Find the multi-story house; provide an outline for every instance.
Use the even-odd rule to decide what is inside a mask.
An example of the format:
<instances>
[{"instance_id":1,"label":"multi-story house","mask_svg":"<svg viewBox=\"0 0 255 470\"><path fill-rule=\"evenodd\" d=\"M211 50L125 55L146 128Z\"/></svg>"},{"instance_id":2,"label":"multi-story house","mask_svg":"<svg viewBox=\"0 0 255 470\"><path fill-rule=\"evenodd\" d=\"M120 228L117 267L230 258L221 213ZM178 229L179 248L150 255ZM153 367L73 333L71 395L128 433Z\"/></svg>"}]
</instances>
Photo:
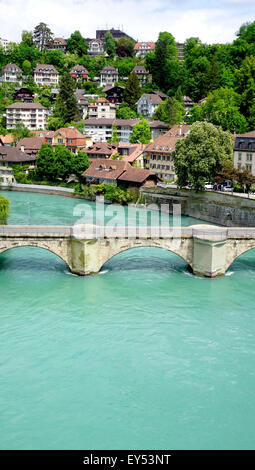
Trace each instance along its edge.
<instances>
[{"instance_id":1,"label":"multi-story house","mask_svg":"<svg viewBox=\"0 0 255 470\"><path fill-rule=\"evenodd\" d=\"M191 125L174 125L169 131L164 134L160 136L153 142L149 143L145 150L145 154L144 158L145 162L145 167L156 173L159 177L164 179L168 181L172 181L176 178L172 156L172 152L175 150L175 146L178 139L183 138L187 136L190 130Z\"/></svg>"},{"instance_id":2,"label":"multi-story house","mask_svg":"<svg viewBox=\"0 0 255 470\"><path fill-rule=\"evenodd\" d=\"M131 71L136 73L139 80L139 83L141 87L145 85L147 81L147 76L148 78L149 73L145 68L144 66L138 65L136 66L135 66L133 70Z\"/></svg>"},{"instance_id":3,"label":"multi-story house","mask_svg":"<svg viewBox=\"0 0 255 470\"><path fill-rule=\"evenodd\" d=\"M104 47L104 41L99 39L90 39L88 40L87 41L89 46L88 50L88 54L92 56L103 55L105 54Z\"/></svg>"},{"instance_id":4,"label":"multi-story house","mask_svg":"<svg viewBox=\"0 0 255 470\"><path fill-rule=\"evenodd\" d=\"M162 101L162 99L159 95L151 93L149 94L143 94L139 99L137 103L137 113L140 114L146 118L151 118L158 107Z\"/></svg>"},{"instance_id":5,"label":"multi-story house","mask_svg":"<svg viewBox=\"0 0 255 470\"><path fill-rule=\"evenodd\" d=\"M66 51L67 41L63 38L54 38L48 47L48 50L61 50L64 54Z\"/></svg>"},{"instance_id":6,"label":"multi-story house","mask_svg":"<svg viewBox=\"0 0 255 470\"><path fill-rule=\"evenodd\" d=\"M76 79L82 79L87 80L89 75L88 71L87 70L84 66L80 65L75 65L70 72L72 77Z\"/></svg>"},{"instance_id":7,"label":"multi-story house","mask_svg":"<svg viewBox=\"0 0 255 470\"><path fill-rule=\"evenodd\" d=\"M22 70L15 64L8 64L2 68L2 80L3 82L14 83L19 83L21 86L22 82Z\"/></svg>"},{"instance_id":8,"label":"multi-story house","mask_svg":"<svg viewBox=\"0 0 255 470\"><path fill-rule=\"evenodd\" d=\"M15 90L13 94L13 98L15 101L32 102L33 102L33 96L34 96L32 91L26 87L17 87L19 88L15 88Z\"/></svg>"},{"instance_id":9,"label":"multi-story house","mask_svg":"<svg viewBox=\"0 0 255 470\"><path fill-rule=\"evenodd\" d=\"M117 131L118 137L121 142L129 142L130 137L133 131L134 125L138 123L140 119L109 119L103 118L99 119L95 118L90 118L84 121L84 130L85 134L89 136L95 142L105 142L113 138L113 130ZM161 133L165 132L167 128L166 124L159 121L153 121L149 123L152 134L152 138L156 136L161 135Z\"/></svg>"},{"instance_id":10,"label":"multi-story house","mask_svg":"<svg viewBox=\"0 0 255 470\"><path fill-rule=\"evenodd\" d=\"M0 38L0 47L2 47L2 49L6 52L8 47L9 41L6 39Z\"/></svg>"},{"instance_id":11,"label":"multi-story house","mask_svg":"<svg viewBox=\"0 0 255 470\"><path fill-rule=\"evenodd\" d=\"M86 146L86 137L74 127L70 127L66 128L61 128L53 132L46 133L44 137L46 143L50 144L53 146L62 145L68 148L72 153L76 154L80 150Z\"/></svg>"},{"instance_id":12,"label":"multi-story house","mask_svg":"<svg viewBox=\"0 0 255 470\"><path fill-rule=\"evenodd\" d=\"M91 103L88 108L88 117L91 118L96 118L100 119L102 118L115 119L116 117L116 107L114 103L110 103L106 98L100 97L95 103Z\"/></svg>"},{"instance_id":13,"label":"multi-story house","mask_svg":"<svg viewBox=\"0 0 255 470\"><path fill-rule=\"evenodd\" d=\"M15 183L15 180L12 167L13 164L18 163L22 165L30 163L32 165L34 165L36 158L34 155L29 155L14 147L10 147L0 146L0 184L9 185Z\"/></svg>"},{"instance_id":14,"label":"multi-story house","mask_svg":"<svg viewBox=\"0 0 255 470\"><path fill-rule=\"evenodd\" d=\"M255 175L255 131L252 131L245 134L239 135L236 136L234 146L234 164L235 168L245 168L251 172L254 177Z\"/></svg>"},{"instance_id":15,"label":"multi-story house","mask_svg":"<svg viewBox=\"0 0 255 470\"><path fill-rule=\"evenodd\" d=\"M35 69L34 72L34 80L37 85L46 85L50 86L51 85L55 86L58 84L59 78L59 74L55 67L53 65L45 64L38 64Z\"/></svg>"},{"instance_id":16,"label":"multi-story house","mask_svg":"<svg viewBox=\"0 0 255 470\"><path fill-rule=\"evenodd\" d=\"M115 86L115 84L118 80L118 70L112 66L105 66L102 70L100 76L100 87L113 86Z\"/></svg>"},{"instance_id":17,"label":"multi-story house","mask_svg":"<svg viewBox=\"0 0 255 470\"><path fill-rule=\"evenodd\" d=\"M147 53L152 51L153 52L155 48L155 43L153 42L137 42L134 47L134 51L135 51L137 57L141 57L141 58L145 57Z\"/></svg>"},{"instance_id":18,"label":"multi-story house","mask_svg":"<svg viewBox=\"0 0 255 470\"><path fill-rule=\"evenodd\" d=\"M34 103L18 102L7 106L6 111L6 128L9 129L15 128L17 124L21 122L30 130L42 129L43 131L46 127L46 122L48 117L49 111L43 105L39 103Z\"/></svg>"},{"instance_id":19,"label":"multi-story house","mask_svg":"<svg viewBox=\"0 0 255 470\"><path fill-rule=\"evenodd\" d=\"M107 100L112 103L119 104L121 104L124 100L124 91L125 87L118 85L114 85L116 86L108 86L103 89L102 92L106 94Z\"/></svg>"},{"instance_id":20,"label":"multi-story house","mask_svg":"<svg viewBox=\"0 0 255 470\"><path fill-rule=\"evenodd\" d=\"M77 101L79 111L82 119L86 119L88 114L88 111L89 103L85 95L84 94L83 90L78 90L75 92L75 96Z\"/></svg>"}]
</instances>

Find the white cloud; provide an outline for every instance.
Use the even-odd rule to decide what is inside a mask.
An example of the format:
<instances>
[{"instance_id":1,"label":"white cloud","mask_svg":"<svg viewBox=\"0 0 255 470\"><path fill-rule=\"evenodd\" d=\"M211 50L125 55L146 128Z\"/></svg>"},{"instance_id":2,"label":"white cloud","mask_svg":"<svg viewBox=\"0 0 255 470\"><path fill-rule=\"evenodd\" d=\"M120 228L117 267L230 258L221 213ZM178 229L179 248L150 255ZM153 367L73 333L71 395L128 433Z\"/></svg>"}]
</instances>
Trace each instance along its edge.
<instances>
[{"instance_id":1,"label":"white cloud","mask_svg":"<svg viewBox=\"0 0 255 470\"><path fill-rule=\"evenodd\" d=\"M84 37L94 37L96 29L109 27L121 28L134 39L145 40L156 40L160 31L168 31L172 33L177 41L183 41L190 36L198 36L202 41L210 43L217 42L231 42L235 37L235 33L244 22L253 21L254 7L254 0L223 0L219 8L220 2L213 2L207 1L208 8L203 1L174 0L170 1L162 0L54 0L0 0L1 10L1 25L0 36L13 41L20 41L22 29L31 30L41 21L48 24L56 36L69 37L74 30L80 30ZM244 8L244 5L249 3L249 8Z\"/></svg>"}]
</instances>

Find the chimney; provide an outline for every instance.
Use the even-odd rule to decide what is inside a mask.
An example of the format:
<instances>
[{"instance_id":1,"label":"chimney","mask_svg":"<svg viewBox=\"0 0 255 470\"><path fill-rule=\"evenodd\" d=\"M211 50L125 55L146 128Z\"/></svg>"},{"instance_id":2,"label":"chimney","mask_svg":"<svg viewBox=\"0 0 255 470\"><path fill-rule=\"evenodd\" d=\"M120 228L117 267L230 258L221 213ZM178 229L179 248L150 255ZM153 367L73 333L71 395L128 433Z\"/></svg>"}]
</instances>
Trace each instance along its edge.
<instances>
[{"instance_id":1,"label":"chimney","mask_svg":"<svg viewBox=\"0 0 255 470\"><path fill-rule=\"evenodd\" d=\"M180 123L179 128L179 134L181 137L182 133L182 123Z\"/></svg>"},{"instance_id":2,"label":"chimney","mask_svg":"<svg viewBox=\"0 0 255 470\"><path fill-rule=\"evenodd\" d=\"M24 154L24 145L21 145L20 149Z\"/></svg>"}]
</instances>

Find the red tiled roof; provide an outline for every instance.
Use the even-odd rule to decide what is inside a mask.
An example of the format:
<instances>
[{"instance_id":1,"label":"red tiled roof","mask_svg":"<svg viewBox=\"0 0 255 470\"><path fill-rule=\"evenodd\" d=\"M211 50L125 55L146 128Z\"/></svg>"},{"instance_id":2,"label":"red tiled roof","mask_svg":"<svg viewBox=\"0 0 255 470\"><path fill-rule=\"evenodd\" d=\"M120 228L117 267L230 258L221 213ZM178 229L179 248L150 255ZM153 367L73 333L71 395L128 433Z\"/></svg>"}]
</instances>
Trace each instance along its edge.
<instances>
[{"instance_id":1,"label":"red tiled roof","mask_svg":"<svg viewBox=\"0 0 255 470\"><path fill-rule=\"evenodd\" d=\"M155 179L155 173L149 170L143 169L139 169L131 167L130 167L119 177L118 178L119 181L123 181L132 182L142 183L149 177L154 177Z\"/></svg>"},{"instance_id":2,"label":"red tiled roof","mask_svg":"<svg viewBox=\"0 0 255 470\"><path fill-rule=\"evenodd\" d=\"M115 180L119 178L122 173L131 166L129 163L121 160L97 159L95 159L91 164L89 168L82 174L84 178L88 177L97 179L98 178L102 178Z\"/></svg>"},{"instance_id":3,"label":"red tiled roof","mask_svg":"<svg viewBox=\"0 0 255 470\"><path fill-rule=\"evenodd\" d=\"M160 152L165 154L166 153L172 153L175 149L176 141L181 138L185 137L189 131L191 126L189 125L185 125L181 126L175 125L169 131L155 139L155 141L148 144L145 150L147 152Z\"/></svg>"}]
</instances>

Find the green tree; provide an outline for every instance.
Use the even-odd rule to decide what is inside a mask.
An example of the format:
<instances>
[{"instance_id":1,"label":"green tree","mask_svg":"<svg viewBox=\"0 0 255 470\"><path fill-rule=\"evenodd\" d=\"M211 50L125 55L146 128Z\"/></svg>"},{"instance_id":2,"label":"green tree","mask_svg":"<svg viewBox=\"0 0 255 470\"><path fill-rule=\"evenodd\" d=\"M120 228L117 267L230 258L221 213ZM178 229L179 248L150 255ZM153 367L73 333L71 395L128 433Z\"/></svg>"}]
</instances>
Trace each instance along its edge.
<instances>
[{"instance_id":1,"label":"green tree","mask_svg":"<svg viewBox=\"0 0 255 470\"><path fill-rule=\"evenodd\" d=\"M22 66L23 73L26 75L31 75L32 71L32 69L31 62L28 60L24 60Z\"/></svg>"},{"instance_id":2,"label":"green tree","mask_svg":"<svg viewBox=\"0 0 255 470\"><path fill-rule=\"evenodd\" d=\"M185 138L179 139L176 143L176 148L172 155L176 174L178 178L178 184L182 187L189 186L193 189L198 190L203 190L206 181L214 181L215 176L220 172L225 161L233 159L233 140L231 134L222 130L207 122L197 122L192 125L190 132Z\"/></svg>"},{"instance_id":3,"label":"green tree","mask_svg":"<svg viewBox=\"0 0 255 470\"><path fill-rule=\"evenodd\" d=\"M107 31L104 36L105 43L104 44L104 48L109 57L112 58L115 56L116 50L116 42L111 33L109 32L111 31Z\"/></svg>"},{"instance_id":4,"label":"green tree","mask_svg":"<svg viewBox=\"0 0 255 470\"><path fill-rule=\"evenodd\" d=\"M43 50L51 44L53 40L53 34L48 25L42 22L40 22L35 28L33 32L33 41L37 48L41 51Z\"/></svg>"},{"instance_id":5,"label":"green tree","mask_svg":"<svg viewBox=\"0 0 255 470\"><path fill-rule=\"evenodd\" d=\"M60 179L62 180L66 180L69 175L71 174L72 166L71 164L72 160L72 155L70 151L65 147L61 145L57 145L55 148L54 163L55 174L55 178L56 180Z\"/></svg>"},{"instance_id":6,"label":"green tree","mask_svg":"<svg viewBox=\"0 0 255 470\"><path fill-rule=\"evenodd\" d=\"M138 123L134 125L132 134L130 136L130 142L133 143L137 143L146 144L150 142L152 137L150 127L148 121L143 118Z\"/></svg>"},{"instance_id":7,"label":"green tree","mask_svg":"<svg viewBox=\"0 0 255 470\"><path fill-rule=\"evenodd\" d=\"M67 51L71 53L72 54L77 54L79 57L85 54L87 54L88 49L88 45L86 41L82 36L80 32L80 31L77 30L72 33L70 37L67 41Z\"/></svg>"},{"instance_id":8,"label":"green tree","mask_svg":"<svg viewBox=\"0 0 255 470\"><path fill-rule=\"evenodd\" d=\"M72 154L70 165L70 173L75 175L78 178L79 182L82 182L82 175L87 168L89 167L90 163L87 154L83 152L79 151L78 151L77 155Z\"/></svg>"},{"instance_id":9,"label":"green tree","mask_svg":"<svg viewBox=\"0 0 255 470\"><path fill-rule=\"evenodd\" d=\"M12 129L12 133L14 136L14 141L15 143L22 139L26 137L31 137L32 135L31 131L25 126L23 122L20 122L16 124L15 128Z\"/></svg>"},{"instance_id":10,"label":"green tree","mask_svg":"<svg viewBox=\"0 0 255 470\"><path fill-rule=\"evenodd\" d=\"M23 30L22 33L22 42L27 44L27 45L31 47L32 45L33 47L33 32L31 31Z\"/></svg>"},{"instance_id":11,"label":"green tree","mask_svg":"<svg viewBox=\"0 0 255 470\"><path fill-rule=\"evenodd\" d=\"M112 138L108 140L109 143L113 143L121 141L120 140L117 130L117 127L114 123L112 130Z\"/></svg>"},{"instance_id":12,"label":"green tree","mask_svg":"<svg viewBox=\"0 0 255 470\"><path fill-rule=\"evenodd\" d=\"M118 40L117 45L117 55L121 57L133 57L134 55L134 48L135 42L133 39L124 37L122 37Z\"/></svg>"},{"instance_id":13,"label":"green tree","mask_svg":"<svg viewBox=\"0 0 255 470\"><path fill-rule=\"evenodd\" d=\"M168 77L168 73L170 68L169 61L171 61L177 57L178 50L173 35L167 32L160 32L158 39L156 43L154 55L150 55L146 62L152 75L153 80L160 89L166 92L169 88Z\"/></svg>"},{"instance_id":14,"label":"green tree","mask_svg":"<svg viewBox=\"0 0 255 470\"><path fill-rule=\"evenodd\" d=\"M221 88L209 94L206 100L206 102L202 103L200 107L195 107L192 111L191 123L199 120L208 121L215 125L221 126L223 130L228 130L233 133L244 133L247 129L247 123L245 118L240 111L240 107L241 97L230 88Z\"/></svg>"},{"instance_id":15,"label":"green tree","mask_svg":"<svg viewBox=\"0 0 255 470\"><path fill-rule=\"evenodd\" d=\"M57 97L55 107L54 116L60 118L64 123L68 123L74 120L80 120L80 118L77 101L75 95L74 96L75 90L75 84L69 72L65 72L60 79L59 86L59 93Z\"/></svg>"},{"instance_id":16,"label":"green tree","mask_svg":"<svg viewBox=\"0 0 255 470\"><path fill-rule=\"evenodd\" d=\"M173 97L169 97L169 98L163 101L155 111L153 117L153 119L159 120L165 122L171 126L175 125L173 124L178 124L184 120L185 114L184 106L182 102Z\"/></svg>"},{"instance_id":17,"label":"green tree","mask_svg":"<svg viewBox=\"0 0 255 470\"><path fill-rule=\"evenodd\" d=\"M116 118L119 119L134 119L138 117L136 112L132 109L129 107L127 103L123 102L119 108L117 108L116 113Z\"/></svg>"},{"instance_id":18,"label":"green tree","mask_svg":"<svg viewBox=\"0 0 255 470\"><path fill-rule=\"evenodd\" d=\"M139 80L136 73L134 72L133 72L129 75L124 92L124 97L125 101L131 109L136 110L136 104L139 99L141 95L141 89L139 84Z\"/></svg>"},{"instance_id":19,"label":"green tree","mask_svg":"<svg viewBox=\"0 0 255 470\"><path fill-rule=\"evenodd\" d=\"M254 43L255 41L255 21L251 22L247 22L242 25L237 33L236 33L239 38L244 40L248 43Z\"/></svg>"},{"instance_id":20,"label":"green tree","mask_svg":"<svg viewBox=\"0 0 255 470\"><path fill-rule=\"evenodd\" d=\"M9 216L9 200L4 197L5 196L0 195L0 225L2 225L6 224L6 222Z\"/></svg>"},{"instance_id":21,"label":"green tree","mask_svg":"<svg viewBox=\"0 0 255 470\"><path fill-rule=\"evenodd\" d=\"M49 181L54 181L55 179L55 158L54 151L53 147L49 144L43 144L40 149L38 155L36 162L36 173L37 177L43 180L45 179Z\"/></svg>"}]
</instances>

